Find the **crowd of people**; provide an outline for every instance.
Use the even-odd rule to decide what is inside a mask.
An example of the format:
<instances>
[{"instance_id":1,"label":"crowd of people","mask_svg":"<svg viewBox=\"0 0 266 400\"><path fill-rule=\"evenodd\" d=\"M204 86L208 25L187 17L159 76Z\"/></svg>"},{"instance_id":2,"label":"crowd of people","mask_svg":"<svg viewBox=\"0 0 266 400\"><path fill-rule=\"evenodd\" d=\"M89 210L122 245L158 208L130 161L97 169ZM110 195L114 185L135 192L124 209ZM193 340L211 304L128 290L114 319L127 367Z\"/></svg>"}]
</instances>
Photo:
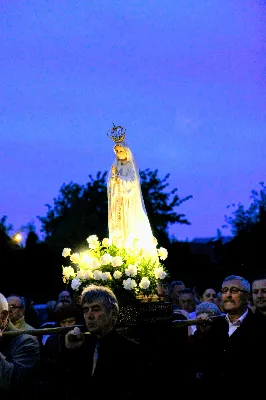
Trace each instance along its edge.
<instances>
[{"instance_id":1,"label":"crowd of people","mask_svg":"<svg viewBox=\"0 0 266 400\"><path fill-rule=\"evenodd\" d=\"M266 276L258 277L251 282L241 276L231 275L224 278L218 291L209 284L200 292L180 281L167 282L163 280L158 282L157 289L159 300L158 305L168 305L169 315L153 324L143 320L133 326L121 326L121 310L125 308L115 293L106 286L88 285L77 299L67 290L60 292L57 299L50 299L47 303L44 314L37 313L35 305L21 293L11 293L6 297L0 293L0 400L17 400L20 396L29 400L59 399L63 400L87 397L102 399L110 397L116 399L148 398L161 399L179 391L189 399L211 395L216 397L232 395L245 398L249 392L253 395L260 394L263 389L264 367L266 352ZM133 235L156 262L158 257L153 235L142 196L138 169L130 148L125 142L125 128L115 125L108 135L115 143L113 149L116 156L108 177L108 221L110 238L122 237L125 242ZM126 310L131 313L137 310L129 304Z\"/></svg>"},{"instance_id":2,"label":"crowd of people","mask_svg":"<svg viewBox=\"0 0 266 400\"><path fill-rule=\"evenodd\" d=\"M259 393L262 388L265 370L263 362L266 354L266 276L257 277L252 283L240 276L233 275L225 277L221 285L220 292L211 287L207 287L200 293L194 288L186 287L184 282L178 281L158 283L157 289L160 303L166 302L171 304L172 310L171 324L165 323L147 330L148 334L139 335L137 340L126 330L120 329L118 322L120 309L119 301L113 291L104 286L90 285L85 288L77 302L70 292L66 291L59 293L58 298L47 302L46 315L39 315L31 302L27 301L21 294L0 295L0 399L14 399L23 394L30 400L41 400L48 397L67 399L82 396L85 391L102 399L109 395L117 399L132 398L141 394L158 398L172 391L173 383L177 383L186 387L188 399L203 394L211 387L245 396L251 390L253 394ZM46 328L68 327L67 331L46 334ZM40 335L39 327L45 330ZM181 326L180 321L186 322Z\"/></svg>"}]
</instances>

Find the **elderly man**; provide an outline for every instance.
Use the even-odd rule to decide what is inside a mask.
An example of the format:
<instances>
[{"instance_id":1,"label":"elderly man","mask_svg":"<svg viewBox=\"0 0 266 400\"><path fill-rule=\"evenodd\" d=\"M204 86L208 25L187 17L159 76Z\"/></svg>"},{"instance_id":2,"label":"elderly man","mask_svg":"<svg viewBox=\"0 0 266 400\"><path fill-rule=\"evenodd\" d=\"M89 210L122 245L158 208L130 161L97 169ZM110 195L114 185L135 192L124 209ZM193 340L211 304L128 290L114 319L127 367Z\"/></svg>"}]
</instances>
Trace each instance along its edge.
<instances>
[{"instance_id":1,"label":"elderly man","mask_svg":"<svg viewBox=\"0 0 266 400\"><path fill-rule=\"evenodd\" d=\"M143 380L145 375L143 367L149 364L142 345L123 335L117 331L116 326L119 313L119 308L117 298L109 288L103 286L91 285L83 290L80 301L86 326L86 332L81 332L77 327L66 334L65 348L61 351L58 369L59 373L69 398L76 398L83 397L84 390L88 390L88 395L92 398L103 398L113 397L117 399L125 399L144 394L151 382L147 380L145 386Z\"/></svg>"},{"instance_id":2,"label":"elderly man","mask_svg":"<svg viewBox=\"0 0 266 400\"><path fill-rule=\"evenodd\" d=\"M35 329L25 321L25 310L26 308L25 301L24 297L15 294L11 294L7 299L9 310L9 318L12 323L17 329L22 330L28 330Z\"/></svg>"},{"instance_id":3,"label":"elderly man","mask_svg":"<svg viewBox=\"0 0 266 400\"><path fill-rule=\"evenodd\" d=\"M265 378L265 372L263 368L257 368L265 358L266 354L265 337L255 315L248 307L250 298L250 284L245 278L235 275L230 275L225 278L222 284L221 291L224 308L225 318L216 322L220 324L220 328L217 332L217 345L218 349L217 354L216 374L217 386L222 388L230 393L236 392L239 399L242 395L245 399L247 393L252 391L253 395L259 394L262 391L260 386Z\"/></svg>"},{"instance_id":4,"label":"elderly man","mask_svg":"<svg viewBox=\"0 0 266 400\"><path fill-rule=\"evenodd\" d=\"M0 292L0 399L16 400L24 396L29 400L36 398L36 390L37 374L39 369L40 357L40 350L38 340L32 336L24 334L15 335L20 331L15 328L9 319L8 303L6 298Z\"/></svg>"}]
</instances>

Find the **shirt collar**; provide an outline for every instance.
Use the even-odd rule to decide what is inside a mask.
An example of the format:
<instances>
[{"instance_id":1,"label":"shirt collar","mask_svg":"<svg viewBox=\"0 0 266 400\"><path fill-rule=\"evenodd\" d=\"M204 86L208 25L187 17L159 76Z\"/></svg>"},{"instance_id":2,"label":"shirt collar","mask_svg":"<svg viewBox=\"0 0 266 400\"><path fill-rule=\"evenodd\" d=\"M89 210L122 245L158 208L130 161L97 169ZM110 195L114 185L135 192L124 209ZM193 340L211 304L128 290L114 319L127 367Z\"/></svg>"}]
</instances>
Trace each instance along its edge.
<instances>
[{"instance_id":1,"label":"shirt collar","mask_svg":"<svg viewBox=\"0 0 266 400\"><path fill-rule=\"evenodd\" d=\"M243 321L247 315L248 313L248 309L244 312L245 313L241 315L238 320L233 323L230 320L228 315L227 313L225 317L230 327L231 326L238 326L236 327L240 326Z\"/></svg>"}]
</instances>

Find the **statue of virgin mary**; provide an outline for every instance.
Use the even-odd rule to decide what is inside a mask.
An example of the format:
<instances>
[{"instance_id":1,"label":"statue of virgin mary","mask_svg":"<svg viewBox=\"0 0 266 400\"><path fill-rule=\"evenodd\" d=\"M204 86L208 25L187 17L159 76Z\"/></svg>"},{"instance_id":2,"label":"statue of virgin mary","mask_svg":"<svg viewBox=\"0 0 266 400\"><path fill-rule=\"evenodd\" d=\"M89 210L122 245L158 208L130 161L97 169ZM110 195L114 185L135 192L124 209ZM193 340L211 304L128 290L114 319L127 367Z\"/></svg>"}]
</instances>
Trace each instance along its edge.
<instances>
[{"instance_id":1,"label":"statue of virgin mary","mask_svg":"<svg viewBox=\"0 0 266 400\"><path fill-rule=\"evenodd\" d=\"M140 180L139 171L135 160L131 150L125 139L125 134L118 136L113 135L108 136L115 141L114 150L116 157L110 169L108 176L107 188L108 192L108 220L109 238L113 240L121 239L124 247L134 242L149 256L158 258L156 246L156 240L153 235L151 227L146 210L142 194ZM108 132L113 132L115 129L120 128L120 134L123 128L114 126L113 130Z\"/></svg>"}]
</instances>

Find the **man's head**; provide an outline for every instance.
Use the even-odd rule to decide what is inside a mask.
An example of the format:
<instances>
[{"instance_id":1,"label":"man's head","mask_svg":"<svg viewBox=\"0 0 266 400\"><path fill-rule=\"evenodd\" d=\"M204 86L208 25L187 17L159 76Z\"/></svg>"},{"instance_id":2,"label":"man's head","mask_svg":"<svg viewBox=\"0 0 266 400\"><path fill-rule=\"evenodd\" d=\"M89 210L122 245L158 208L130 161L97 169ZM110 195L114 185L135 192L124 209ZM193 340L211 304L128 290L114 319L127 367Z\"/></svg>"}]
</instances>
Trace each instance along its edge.
<instances>
[{"instance_id":1,"label":"man's head","mask_svg":"<svg viewBox=\"0 0 266 400\"><path fill-rule=\"evenodd\" d=\"M179 297L180 291L181 291L186 288L185 283L179 280L175 280L170 283L170 296L174 304L179 305Z\"/></svg>"},{"instance_id":2,"label":"man's head","mask_svg":"<svg viewBox=\"0 0 266 400\"><path fill-rule=\"evenodd\" d=\"M58 300L57 300L58 302L69 303L69 304L72 303L71 295L70 295L69 291L64 291L60 292L58 296Z\"/></svg>"},{"instance_id":3,"label":"man's head","mask_svg":"<svg viewBox=\"0 0 266 400\"><path fill-rule=\"evenodd\" d=\"M24 297L19 296L14 294L15 295L11 295L7 298L9 313L9 318L12 323L16 323L19 319L25 315L25 302Z\"/></svg>"},{"instance_id":4,"label":"man's head","mask_svg":"<svg viewBox=\"0 0 266 400\"><path fill-rule=\"evenodd\" d=\"M54 315L55 315L55 319L59 324L61 327L70 326L76 325L78 323L80 311L74 304L64 303L61 302L56 305Z\"/></svg>"},{"instance_id":5,"label":"man's head","mask_svg":"<svg viewBox=\"0 0 266 400\"><path fill-rule=\"evenodd\" d=\"M266 276L262 276L255 279L254 280L252 284L252 297L253 305L255 306L256 310L260 312L266 316Z\"/></svg>"},{"instance_id":6,"label":"man's head","mask_svg":"<svg viewBox=\"0 0 266 400\"><path fill-rule=\"evenodd\" d=\"M4 295L0 293L0 330L3 330L5 327L8 321L8 304L7 300Z\"/></svg>"},{"instance_id":7,"label":"man's head","mask_svg":"<svg viewBox=\"0 0 266 400\"><path fill-rule=\"evenodd\" d=\"M81 296L80 304L83 311L84 318L86 325L88 331L97 336L101 337L113 329L117 321L118 316L119 312L119 308L117 299L112 290L106 287L94 285L90 285L83 289Z\"/></svg>"},{"instance_id":8,"label":"man's head","mask_svg":"<svg viewBox=\"0 0 266 400\"><path fill-rule=\"evenodd\" d=\"M194 311L195 311L195 309L197 302L196 296L194 290L190 288L185 288L179 292L179 300L180 308L190 313Z\"/></svg>"},{"instance_id":9,"label":"man's head","mask_svg":"<svg viewBox=\"0 0 266 400\"><path fill-rule=\"evenodd\" d=\"M239 317L247 310L249 302L250 294L250 283L244 278L240 276L234 275L230 275L223 280L221 291L222 295L222 299L224 311L230 315Z\"/></svg>"},{"instance_id":10,"label":"man's head","mask_svg":"<svg viewBox=\"0 0 266 400\"><path fill-rule=\"evenodd\" d=\"M204 319L214 317L221 316L222 314L219 308L215 303L211 302L200 302L196 307L196 311L195 309L197 319ZM201 325L203 324L197 324L197 329L202 332L206 332L210 330L211 328L211 324Z\"/></svg>"}]
</instances>

